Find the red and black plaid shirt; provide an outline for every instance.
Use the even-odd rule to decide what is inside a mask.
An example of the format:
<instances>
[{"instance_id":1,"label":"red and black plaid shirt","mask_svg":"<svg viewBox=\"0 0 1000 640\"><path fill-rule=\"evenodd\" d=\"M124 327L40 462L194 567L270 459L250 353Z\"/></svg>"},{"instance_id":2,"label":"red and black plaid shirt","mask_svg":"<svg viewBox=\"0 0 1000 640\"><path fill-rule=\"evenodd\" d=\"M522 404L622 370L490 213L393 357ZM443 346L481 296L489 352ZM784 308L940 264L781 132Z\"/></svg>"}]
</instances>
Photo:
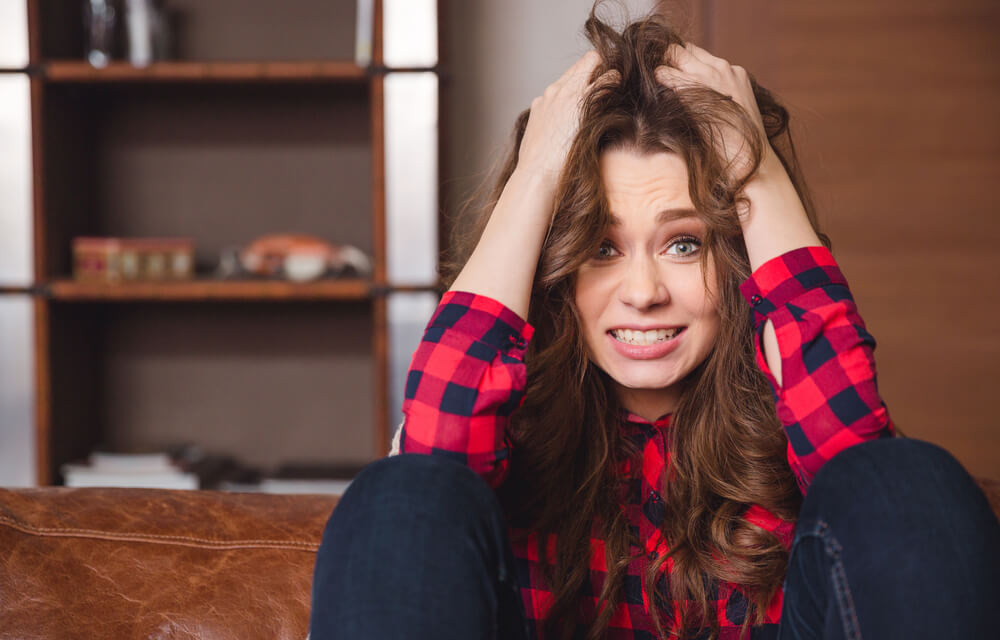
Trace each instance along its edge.
<instances>
[{"instance_id":1,"label":"red and black plaid shirt","mask_svg":"<svg viewBox=\"0 0 1000 640\"><path fill-rule=\"evenodd\" d=\"M788 459L803 492L820 467L838 452L862 441L893 435L894 429L877 390L873 353L875 341L866 330L844 278L829 251L818 246L793 250L762 265L740 288L756 314L757 362L774 388L778 414L788 438ZM510 441L505 435L510 415L523 401L526 373L523 357L534 328L507 307L489 297L450 290L443 297L415 353L406 382L401 452L441 454L468 464L495 488L506 475ZM629 488L623 508L645 549L633 558L624 583L624 595L607 632L608 639L653 639L655 634L641 577L650 559L667 551L658 531L663 512L659 490L667 457L665 432L670 426L669 414L652 423L632 413L622 414L622 429L639 443L641 472ZM534 537L514 547L526 616L536 637L552 597L543 578ZM736 637L745 615L747 600L734 584L718 583L714 594L723 640ZM773 321L782 362L783 386L779 387L768 369L759 344L765 319ZM592 538L591 592L582 605L593 614L606 574L603 539ZM747 520L774 533L790 547L794 525L755 505L743 515ZM783 594L779 591L766 612L766 624L752 635L773 633L780 615ZM677 620L676 612L665 612L664 618ZM662 566L668 574L672 565L669 560Z\"/></svg>"}]
</instances>

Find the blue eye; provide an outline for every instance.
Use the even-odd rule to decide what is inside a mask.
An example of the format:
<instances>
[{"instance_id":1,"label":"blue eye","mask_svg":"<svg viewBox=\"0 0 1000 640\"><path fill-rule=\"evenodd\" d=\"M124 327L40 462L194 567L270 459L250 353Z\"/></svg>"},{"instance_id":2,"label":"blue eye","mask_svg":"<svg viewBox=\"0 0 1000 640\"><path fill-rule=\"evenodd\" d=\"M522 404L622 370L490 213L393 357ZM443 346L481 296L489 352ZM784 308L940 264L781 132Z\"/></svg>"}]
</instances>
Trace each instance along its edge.
<instances>
[{"instance_id":1,"label":"blue eye","mask_svg":"<svg viewBox=\"0 0 1000 640\"><path fill-rule=\"evenodd\" d=\"M686 236L673 239L668 246L667 254L685 257L697 254L702 245L700 240L691 236Z\"/></svg>"},{"instance_id":2,"label":"blue eye","mask_svg":"<svg viewBox=\"0 0 1000 640\"><path fill-rule=\"evenodd\" d=\"M618 252L609 242L605 241L600 246L597 250L595 257L598 259L607 259L615 256Z\"/></svg>"}]
</instances>

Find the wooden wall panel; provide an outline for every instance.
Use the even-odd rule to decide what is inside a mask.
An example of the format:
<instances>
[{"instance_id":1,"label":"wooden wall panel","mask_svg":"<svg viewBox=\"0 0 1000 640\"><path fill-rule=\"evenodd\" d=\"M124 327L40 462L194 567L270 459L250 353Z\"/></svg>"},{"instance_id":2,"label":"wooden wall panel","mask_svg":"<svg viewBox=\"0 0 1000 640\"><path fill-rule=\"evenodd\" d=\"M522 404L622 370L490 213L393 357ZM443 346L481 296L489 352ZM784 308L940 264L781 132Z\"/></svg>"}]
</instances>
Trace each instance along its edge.
<instances>
[{"instance_id":1,"label":"wooden wall panel","mask_svg":"<svg viewBox=\"0 0 1000 640\"><path fill-rule=\"evenodd\" d=\"M880 388L894 418L908 435L936 442L953 452L973 473L1000 477L1000 419L992 402L1000 376L1000 300L996 279L1000 272L1000 220L992 193L1000 178L1000 62L995 40L1000 30L1000 5L992 0L843 0L835 3L794 0L757 0L740 2L701 2L704 47L732 62L745 66L790 108L807 178L815 193L822 220L872 333L876 336Z\"/></svg>"}]
</instances>

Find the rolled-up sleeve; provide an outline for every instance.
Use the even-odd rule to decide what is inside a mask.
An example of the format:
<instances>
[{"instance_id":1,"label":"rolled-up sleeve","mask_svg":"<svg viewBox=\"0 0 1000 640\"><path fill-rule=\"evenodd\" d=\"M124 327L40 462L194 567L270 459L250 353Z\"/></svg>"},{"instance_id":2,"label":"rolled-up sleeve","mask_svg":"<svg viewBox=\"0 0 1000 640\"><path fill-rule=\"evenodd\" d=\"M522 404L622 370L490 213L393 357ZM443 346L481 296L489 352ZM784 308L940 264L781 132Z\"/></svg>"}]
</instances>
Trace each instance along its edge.
<instances>
[{"instance_id":1,"label":"rolled-up sleeve","mask_svg":"<svg viewBox=\"0 0 1000 640\"><path fill-rule=\"evenodd\" d=\"M482 476L492 486L497 487L505 477L510 451L507 429L511 415L523 402L526 379L524 356L534 328L506 306L491 298L467 292L449 291L444 296L426 328L422 341L415 352L407 375L403 408L404 420L400 434L400 452L443 455L467 465Z\"/></svg>"},{"instance_id":2,"label":"rolled-up sleeve","mask_svg":"<svg viewBox=\"0 0 1000 640\"><path fill-rule=\"evenodd\" d=\"M807 247L788 252L761 265L740 288L755 316L756 360L773 387L778 415L788 438L788 457L803 492L823 464L843 449L868 440L894 436L894 429L886 407L878 392L874 356L875 340L865 327L844 277L829 250L823 247ZM768 319L772 322L777 338L781 363L781 386L769 369L762 348L763 328Z\"/></svg>"}]
</instances>

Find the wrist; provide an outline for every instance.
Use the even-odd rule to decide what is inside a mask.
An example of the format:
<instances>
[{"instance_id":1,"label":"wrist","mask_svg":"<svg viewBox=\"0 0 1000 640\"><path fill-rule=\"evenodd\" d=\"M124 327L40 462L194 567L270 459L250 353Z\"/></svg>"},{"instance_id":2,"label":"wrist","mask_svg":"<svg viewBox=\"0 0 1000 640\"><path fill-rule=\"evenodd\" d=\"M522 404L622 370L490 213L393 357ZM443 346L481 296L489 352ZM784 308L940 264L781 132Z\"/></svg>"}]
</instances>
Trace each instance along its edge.
<instances>
[{"instance_id":1,"label":"wrist","mask_svg":"<svg viewBox=\"0 0 1000 640\"><path fill-rule=\"evenodd\" d=\"M786 215L792 213L805 215L804 208L790 176L779 158L769 145L767 153L753 176L746 184L741 194L749 200L750 209L760 211L761 207L773 213L784 212Z\"/></svg>"},{"instance_id":2,"label":"wrist","mask_svg":"<svg viewBox=\"0 0 1000 640\"><path fill-rule=\"evenodd\" d=\"M821 245L803 204L788 173L775 153L770 148L758 171L745 187L743 194L749 201L749 206L739 217L752 269L755 270L766 261L796 248Z\"/></svg>"},{"instance_id":3,"label":"wrist","mask_svg":"<svg viewBox=\"0 0 1000 640\"><path fill-rule=\"evenodd\" d=\"M791 180L784 166L772 147L768 144L765 153L757 170L748 182L745 188L748 191L754 191L779 185L791 185Z\"/></svg>"},{"instance_id":4,"label":"wrist","mask_svg":"<svg viewBox=\"0 0 1000 640\"><path fill-rule=\"evenodd\" d=\"M525 163L519 163L515 168L511 176L510 181L516 181L520 184L530 188L543 190L547 193L554 195L555 190L558 183L559 172L536 165Z\"/></svg>"},{"instance_id":5,"label":"wrist","mask_svg":"<svg viewBox=\"0 0 1000 640\"><path fill-rule=\"evenodd\" d=\"M558 176L554 176L543 170L520 166L515 169L504 188L504 192L501 197L514 205L511 212L522 221L540 225L547 229L551 220L554 208Z\"/></svg>"}]
</instances>

